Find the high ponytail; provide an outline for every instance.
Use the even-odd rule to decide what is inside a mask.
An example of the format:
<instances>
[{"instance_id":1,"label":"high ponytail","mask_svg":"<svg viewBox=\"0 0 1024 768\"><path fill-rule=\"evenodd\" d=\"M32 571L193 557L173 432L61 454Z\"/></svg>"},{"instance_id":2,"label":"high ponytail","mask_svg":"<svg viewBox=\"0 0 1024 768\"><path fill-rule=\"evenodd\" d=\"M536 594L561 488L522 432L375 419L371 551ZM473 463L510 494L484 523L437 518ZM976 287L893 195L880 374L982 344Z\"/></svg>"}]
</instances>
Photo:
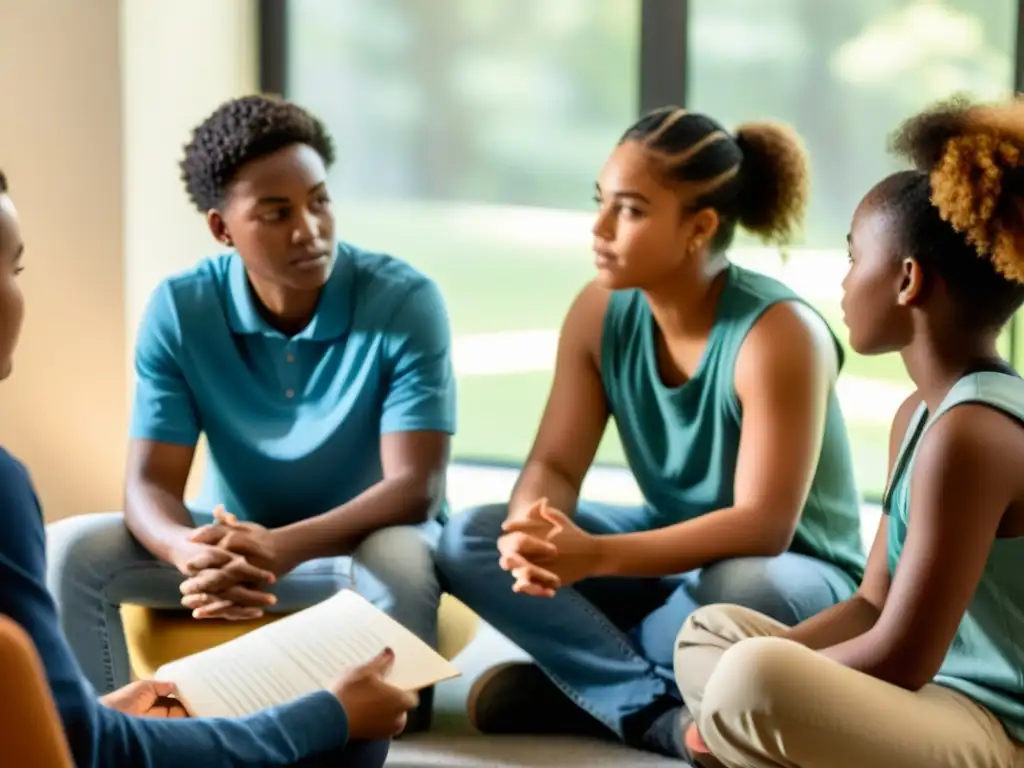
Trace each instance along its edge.
<instances>
[{"instance_id":1,"label":"high ponytail","mask_svg":"<svg viewBox=\"0 0 1024 768\"><path fill-rule=\"evenodd\" d=\"M963 325L978 328L1000 328L1024 301L1024 167L1024 102L1017 100L995 105L975 105L961 97L940 103L906 121L890 139L890 149L911 162L915 169L892 175L876 187L872 197L895 214L896 246L900 254L915 258L926 272L931 271L942 278L963 309Z\"/></svg>"},{"instance_id":2,"label":"high ponytail","mask_svg":"<svg viewBox=\"0 0 1024 768\"><path fill-rule=\"evenodd\" d=\"M694 194L692 208L715 208L721 222L710 247L714 253L725 251L731 244L737 224L768 243L784 245L792 241L802 224L808 198L809 181L808 162L801 142L793 130L774 123L753 123L742 126L734 137L710 117L675 107L665 107L645 115L623 135L621 142L636 141L649 151L668 184L687 184Z\"/></svg>"},{"instance_id":3,"label":"high ponytail","mask_svg":"<svg viewBox=\"0 0 1024 768\"><path fill-rule=\"evenodd\" d=\"M757 122L741 125L736 132L736 139L743 156L740 172L740 191L738 203L738 216L740 226L765 241L782 245L791 242L802 226L809 195L809 172L807 156L801 140L794 130L782 124Z\"/></svg>"},{"instance_id":4,"label":"high ponytail","mask_svg":"<svg viewBox=\"0 0 1024 768\"><path fill-rule=\"evenodd\" d=\"M962 97L938 105L906 122L893 139L893 148L929 174L932 203L938 208L940 215L1007 279L1024 282L1024 255L1016 240L1022 234L1020 205L1024 192L1024 170L1020 167L1024 153L1024 102L1016 99L1002 105L972 105Z\"/></svg>"}]
</instances>

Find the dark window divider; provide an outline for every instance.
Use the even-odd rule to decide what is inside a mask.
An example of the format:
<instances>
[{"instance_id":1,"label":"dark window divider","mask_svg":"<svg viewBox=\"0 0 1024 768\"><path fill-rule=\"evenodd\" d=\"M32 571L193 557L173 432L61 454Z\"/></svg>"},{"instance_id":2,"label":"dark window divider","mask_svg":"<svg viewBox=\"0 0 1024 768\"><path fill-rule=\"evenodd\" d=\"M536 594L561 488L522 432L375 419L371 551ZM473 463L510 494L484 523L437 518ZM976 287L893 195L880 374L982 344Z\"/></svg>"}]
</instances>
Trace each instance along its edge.
<instances>
[{"instance_id":1,"label":"dark window divider","mask_svg":"<svg viewBox=\"0 0 1024 768\"><path fill-rule=\"evenodd\" d=\"M669 104L685 106L687 93L688 17L689 0L641 0L639 90L639 114ZM259 0L258 16L259 58L259 81L261 92L286 96L288 88L288 0ZM1013 86L1015 94L1024 90L1024 0L1019 0L1017 10L1014 80ZM1019 311L1011 320L1009 328L1009 361L1016 369L1020 363L1018 347L1021 320ZM506 466L504 462L477 461L467 457L456 462L461 464L489 466ZM515 462L509 462L507 466L515 466Z\"/></svg>"},{"instance_id":2,"label":"dark window divider","mask_svg":"<svg viewBox=\"0 0 1024 768\"><path fill-rule=\"evenodd\" d=\"M639 110L641 114L666 105L686 106L686 85L688 36L687 32L688 0L641 0L639 95Z\"/></svg>"},{"instance_id":3,"label":"dark window divider","mask_svg":"<svg viewBox=\"0 0 1024 768\"><path fill-rule=\"evenodd\" d=\"M288 0L259 0L258 11L258 36L259 86L262 93L286 96L287 87L288 39Z\"/></svg>"}]
</instances>

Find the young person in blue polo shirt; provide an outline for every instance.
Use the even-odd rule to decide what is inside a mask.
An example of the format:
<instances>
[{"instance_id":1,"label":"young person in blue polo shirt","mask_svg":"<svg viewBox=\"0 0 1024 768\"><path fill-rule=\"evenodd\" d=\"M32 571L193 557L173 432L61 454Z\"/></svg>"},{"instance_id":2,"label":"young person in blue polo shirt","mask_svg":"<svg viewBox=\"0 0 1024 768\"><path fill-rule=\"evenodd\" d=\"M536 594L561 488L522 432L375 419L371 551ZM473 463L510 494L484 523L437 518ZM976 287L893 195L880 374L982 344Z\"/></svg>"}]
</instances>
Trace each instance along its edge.
<instances>
[{"instance_id":1,"label":"young person in blue polo shirt","mask_svg":"<svg viewBox=\"0 0 1024 768\"><path fill-rule=\"evenodd\" d=\"M185 187L216 240L229 250L163 282L153 294L139 329L135 362L137 376L126 483L126 512L81 516L49 526L50 587L56 598L64 629L88 678L103 693L129 682L130 670L119 606L124 603L190 608L196 618L250 618L266 610L289 611L315 604L347 586L356 589L427 642L435 645L439 590L430 549L440 530L450 437L455 429L455 392L447 311L435 283L402 261L338 241L326 177L335 153L323 123L295 105L272 97L250 96L225 103L195 129L181 165ZM209 448L208 473L201 498L187 508L182 497L201 433ZM210 512L220 505L240 522L211 524Z\"/></svg>"},{"instance_id":2,"label":"young person in blue polo shirt","mask_svg":"<svg viewBox=\"0 0 1024 768\"><path fill-rule=\"evenodd\" d=\"M187 763L192 768L271 766L350 768L381 768L388 752L388 738L401 730L416 697L383 682L394 655L387 649L367 665L340 673L330 690L317 692L285 704L238 719L187 719L169 684L138 680L99 699L81 670L60 630L55 604L45 585L46 553L43 517L29 474L21 463L0 447L0 509L5 533L0 539L0 614L16 622L28 635L40 657L74 763L79 768L178 768ZM0 380L10 375L24 315L24 300L17 278L23 267L24 245L17 216L4 175L0 171Z\"/></svg>"}]
</instances>

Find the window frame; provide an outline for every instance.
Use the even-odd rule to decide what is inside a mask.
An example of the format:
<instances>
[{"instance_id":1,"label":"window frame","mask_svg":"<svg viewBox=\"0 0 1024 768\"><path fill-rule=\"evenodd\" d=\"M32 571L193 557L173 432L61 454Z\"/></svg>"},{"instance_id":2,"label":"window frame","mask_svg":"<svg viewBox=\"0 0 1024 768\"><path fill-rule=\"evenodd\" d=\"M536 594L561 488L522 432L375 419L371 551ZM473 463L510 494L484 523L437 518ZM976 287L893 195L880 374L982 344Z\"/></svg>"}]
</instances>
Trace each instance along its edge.
<instances>
[{"instance_id":1,"label":"window frame","mask_svg":"<svg viewBox=\"0 0 1024 768\"><path fill-rule=\"evenodd\" d=\"M687 97L689 0L640 0L640 55L637 115L666 104L674 103L686 106ZM259 0L257 19L259 86L262 92L286 96L288 79L289 4L294 0ZM1024 0L1018 0L1014 57L1014 92L1021 93L1024 88ZM1016 369L1024 362L1024 352L1020 331L1023 309L1014 315L1008 327L1009 361ZM511 461L497 461L466 457L459 460L462 465L507 468L518 468L521 464ZM876 497L867 501L879 501Z\"/></svg>"}]
</instances>

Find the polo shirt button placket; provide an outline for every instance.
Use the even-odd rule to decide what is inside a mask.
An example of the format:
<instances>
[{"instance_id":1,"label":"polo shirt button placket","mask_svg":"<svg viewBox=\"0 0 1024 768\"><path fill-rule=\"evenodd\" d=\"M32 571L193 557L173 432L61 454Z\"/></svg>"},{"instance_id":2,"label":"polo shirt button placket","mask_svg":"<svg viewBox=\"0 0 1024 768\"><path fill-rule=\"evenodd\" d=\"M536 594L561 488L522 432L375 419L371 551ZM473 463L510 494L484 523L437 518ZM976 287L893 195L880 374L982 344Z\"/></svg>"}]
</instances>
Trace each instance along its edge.
<instances>
[{"instance_id":1,"label":"polo shirt button placket","mask_svg":"<svg viewBox=\"0 0 1024 768\"><path fill-rule=\"evenodd\" d=\"M295 369L294 365L296 357L293 347L293 344L289 344L285 352L285 362L288 364L284 372L285 379L290 383L295 381ZM290 400L295 397L295 390L294 386L288 386L284 392L285 397Z\"/></svg>"}]
</instances>

